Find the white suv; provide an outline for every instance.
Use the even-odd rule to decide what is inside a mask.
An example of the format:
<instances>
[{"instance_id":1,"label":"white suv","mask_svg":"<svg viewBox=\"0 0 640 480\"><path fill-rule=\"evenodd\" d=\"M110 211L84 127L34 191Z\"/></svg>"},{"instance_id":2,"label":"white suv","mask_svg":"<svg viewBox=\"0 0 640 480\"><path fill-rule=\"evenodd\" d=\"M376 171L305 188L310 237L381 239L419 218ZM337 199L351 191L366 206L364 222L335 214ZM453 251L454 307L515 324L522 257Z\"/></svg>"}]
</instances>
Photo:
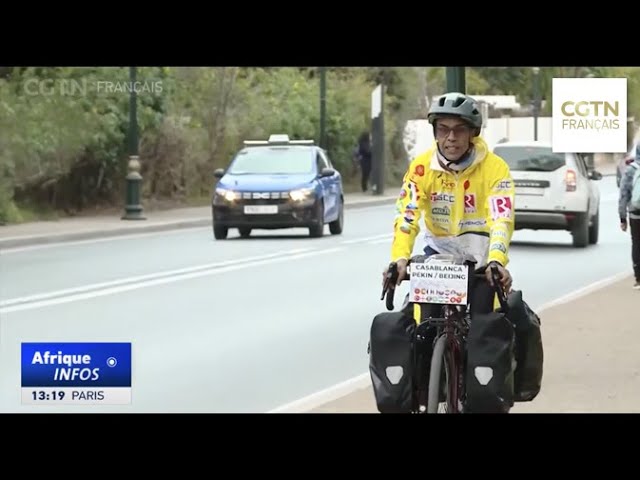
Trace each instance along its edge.
<instances>
[{"instance_id":1,"label":"white suv","mask_svg":"<svg viewBox=\"0 0 640 480\"><path fill-rule=\"evenodd\" d=\"M600 180L603 176L598 172L588 168L583 155L576 153L554 153L550 143L531 141L527 142L507 142L498 144L493 148L494 153L504 159L509 165L515 185L515 229L554 230L567 230L572 234L574 247L585 247L589 244L596 244L598 240L600 192L598 186L593 180Z\"/></svg>"}]
</instances>

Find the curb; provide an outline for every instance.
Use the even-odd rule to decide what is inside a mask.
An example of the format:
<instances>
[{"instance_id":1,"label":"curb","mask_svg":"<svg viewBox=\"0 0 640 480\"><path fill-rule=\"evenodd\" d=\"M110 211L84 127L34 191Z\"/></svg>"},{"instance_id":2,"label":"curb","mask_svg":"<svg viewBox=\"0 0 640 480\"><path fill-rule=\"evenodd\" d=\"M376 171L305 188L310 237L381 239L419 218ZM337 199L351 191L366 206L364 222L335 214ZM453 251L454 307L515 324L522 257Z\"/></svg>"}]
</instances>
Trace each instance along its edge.
<instances>
[{"instance_id":1,"label":"curb","mask_svg":"<svg viewBox=\"0 0 640 480\"><path fill-rule=\"evenodd\" d=\"M185 220L156 223L144 223L147 221L141 221L132 226L54 234L33 235L0 239L0 250L4 249L58 243L114 237L143 233L149 233L211 226L211 216ZM386 196L378 199L363 200L345 204L345 210L363 208L383 205L394 202L396 197Z\"/></svg>"}]
</instances>

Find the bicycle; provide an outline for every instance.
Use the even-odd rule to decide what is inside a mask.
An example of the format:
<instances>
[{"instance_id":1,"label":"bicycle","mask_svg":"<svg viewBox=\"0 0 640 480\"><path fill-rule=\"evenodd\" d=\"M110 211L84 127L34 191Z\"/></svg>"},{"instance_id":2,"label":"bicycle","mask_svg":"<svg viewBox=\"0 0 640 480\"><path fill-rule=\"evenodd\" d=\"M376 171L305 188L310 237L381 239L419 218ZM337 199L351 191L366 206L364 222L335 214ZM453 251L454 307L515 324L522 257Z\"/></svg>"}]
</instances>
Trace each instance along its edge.
<instances>
[{"instance_id":1,"label":"bicycle","mask_svg":"<svg viewBox=\"0 0 640 480\"><path fill-rule=\"evenodd\" d=\"M414 337L414 386L413 413L438 413L439 407L443 407L444 413L461 413L465 410L466 338L469 330L470 314L470 302L456 297L440 298L437 303L422 301L411 301L411 291L408 296L409 303L413 305L414 319L417 324ZM422 255L413 257L408 261L407 274L402 280L411 280L411 266L418 264L446 265L466 268L466 293L471 290L471 278L484 278L484 274L474 269L476 262L472 257L437 254L426 257ZM386 299L386 308L390 311L394 309L393 299L398 277L397 264L393 262L389 265L382 293L381 300ZM492 266L492 276L495 289L502 308L507 309L507 299L499 281L500 276L497 267ZM438 291L451 293L452 289L447 289L446 282L439 282L446 286ZM430 362L424 357L431 350ZM432 349L424 347L431 342ZM425 370L429 364L428 377Z\"/></svg>"}]
</instances>

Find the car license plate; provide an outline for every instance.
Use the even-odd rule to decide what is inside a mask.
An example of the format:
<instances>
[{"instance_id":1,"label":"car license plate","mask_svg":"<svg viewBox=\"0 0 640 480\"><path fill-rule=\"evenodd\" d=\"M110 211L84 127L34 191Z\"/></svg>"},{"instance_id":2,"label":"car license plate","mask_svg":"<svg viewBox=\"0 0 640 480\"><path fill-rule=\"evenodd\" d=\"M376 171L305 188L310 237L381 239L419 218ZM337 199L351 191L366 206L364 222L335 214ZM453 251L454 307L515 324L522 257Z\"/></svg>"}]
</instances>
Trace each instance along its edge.
<instances>
[{"instance_id":1,"label":"car license plate","mask_svg":"<svg viewBox=\"0 0 640 480\"><path fill-rule=\"evenodd\" d=\"M244 214L278 214L278 205L246 205L244 208Z\"/></svg>"}]
</instances>

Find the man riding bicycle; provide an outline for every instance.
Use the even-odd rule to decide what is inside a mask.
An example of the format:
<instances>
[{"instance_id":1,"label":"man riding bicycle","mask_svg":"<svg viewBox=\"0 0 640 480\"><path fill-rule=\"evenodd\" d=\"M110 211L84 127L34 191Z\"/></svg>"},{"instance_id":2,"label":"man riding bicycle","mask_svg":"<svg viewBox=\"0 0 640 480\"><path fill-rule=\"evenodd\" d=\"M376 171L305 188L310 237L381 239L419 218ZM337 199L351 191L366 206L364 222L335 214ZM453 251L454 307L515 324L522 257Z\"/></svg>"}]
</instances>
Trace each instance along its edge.
<instances>
[{"instance_id":1,"label":"man riding bicycle","mask_svg":"<svg viewBox=\"0 0 640 480\"><path fill-rule=\"evenodd\" d=\"M471 255L477 260L476 268L496 264L505 291L510 291L512 280L507 268L509 246L514 227L514 186L508 164L490 151L486 142L479 136L483 122L479 106L474 99L461 93L448 93L433 102L428 113L428 120L433 126L435 142L431 148L414 159L404 177L402 187L397 203L397 214L394 224L394 235L391 252L391 261L398 264L398 285L406 273L407 263L412 253L415 240L420 229L419 222L424 212L426 246L424 252L427 256L438 253ZM489 313L494 308L494 291L490 268L485 268L487 282L475 282L470 293L472 313ZM387 271L383 271L383 283Z\"/></svg>"},{"instance_id":2,"label":"man riding bicycle","mask_svg":"<svg viewBox=\"0 0 640 480\"><path fill-rule=\"evenodd\" d=\"M498 303L490 265L496 265L505 292L510 292L512 280L507 270L509 245L514 229L514 186L509 167L505 161L491 152L485 141L479 136L483 122L479 106L474 99L461 93L447 93L431 104L428 119L433 126L435 141L432 147L412 160L404 178L397 205L390 261L397 265L398 285L406 276L408 261L412 255L415 240L420 230L419 221L423 216L425 227L425 257L437 254L451 254L475 258L474 270L486 271L478 280L474 274L468 288L472 329L476 332L488 331L491 338L483 339L467 361L470 374L475 375L474 362L478 361L482 371L487 371L485 365L493 365L489 383L482 383L490 393L484 405L468 402L467 411L506 411L512 405L509 390L512 362L509 353L512 346L511 332L505 325L506 320L495 316L494 310ZM406 303L401 312L384 312L375 316L371 327L369 348L371 376L378 409L382 413L407 412L415 410L415 389L418 381L415 361L416 345L416 321L410 302ZM438 310L429 308L420 309L420 322ZM383 288L388 272L388 267L383 273ZM420 334L423 340L435 332ZM476 381L486 382L482 376Z\"/></svg>"}]
</instances>

